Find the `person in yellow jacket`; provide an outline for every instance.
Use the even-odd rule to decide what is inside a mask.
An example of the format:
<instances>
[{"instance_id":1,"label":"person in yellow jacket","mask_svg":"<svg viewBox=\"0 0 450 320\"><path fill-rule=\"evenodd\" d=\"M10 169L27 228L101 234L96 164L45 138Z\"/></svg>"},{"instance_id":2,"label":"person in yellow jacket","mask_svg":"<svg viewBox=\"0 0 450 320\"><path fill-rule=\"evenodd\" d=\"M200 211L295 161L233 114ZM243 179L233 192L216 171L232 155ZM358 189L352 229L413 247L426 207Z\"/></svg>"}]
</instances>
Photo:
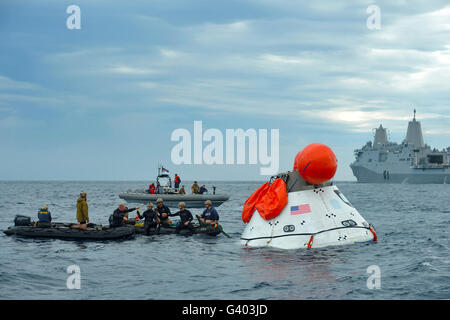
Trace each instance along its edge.
<instances>
[{"instance_id":1,"label":"person in yellow jacket","mask_svg":"<svg viewBox=\"0 0 450 320\"><path fill-rule=\"evenodd\" d=\"M194 183L191 188L192 192L192 194L198 194L200 191L200 187L197 182L198 181L194 181Z\"/></svg>"},{"instance_id":2,"label":"person in yellow jacket","mask_svg":"<svg viewBox=\"0 0 450 320\"><path fill-rule=\"evenodd\" d=\"M76 216L77 220L79 223L79 225L73 225L72 228L76 228L86 230L87 226L89 222L88 209L88 205L86 200L87 198L87 194L86 192L82 192L77 200L77 211Z\"/></svg>"}]
</instances>

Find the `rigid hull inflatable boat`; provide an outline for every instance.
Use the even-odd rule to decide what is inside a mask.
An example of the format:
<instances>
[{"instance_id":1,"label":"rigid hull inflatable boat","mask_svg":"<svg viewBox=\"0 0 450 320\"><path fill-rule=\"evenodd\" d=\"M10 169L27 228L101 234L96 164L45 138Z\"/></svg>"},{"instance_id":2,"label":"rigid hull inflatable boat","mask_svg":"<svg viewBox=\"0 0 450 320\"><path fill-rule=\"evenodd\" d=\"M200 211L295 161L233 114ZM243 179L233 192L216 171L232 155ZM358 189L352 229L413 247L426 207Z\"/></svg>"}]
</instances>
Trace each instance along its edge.
<instances>
[{"instance_id":1,"label":"rigid hull inflatable boat","mask_svg":"<svg viewBox=\"0 0 450 320\"><path fill-rule=\"evenodd\" d=\"M128 202L135 203L141 203L156 202L158 198L162 198L165 205L175 208L178 207L178 202L185 202L187 208L203 208L205 200L211 200L213 206L217 207L219 206L230 198L228 194L216 194L215 191L216 187L213 186L213 193L211 194L206 193L202 194L179 194L179 189L172 186L172 181L170 177L167 173L162 173L162 165L158 170L158 174L156 180L156 186L155 193L150 193L149 190L142 189L130 190L119 194L119 198L123 199Z\"/></svg>"},{"instance_id":2,"label":"rigid hull inflatable boat","mask_svg":"<svg viewBox=\"0 0 450 320\"><path fill-rule=\"evenodd\" d=\"M156 203L157 198L163 198L164 204L170 207L177 207L179 202L185 202L187 208L203 208L205 200L211 200L213 206L217 207L229 199L229 196L225 194L220 195L220 194L215 195L205 194L193 194L189 195L173 194L150 194L143 190L139 190L131 191L132 190L118 194L120 198L128 202L135 203L146 203L151 202Z\"/></svg>"}]
</instances>

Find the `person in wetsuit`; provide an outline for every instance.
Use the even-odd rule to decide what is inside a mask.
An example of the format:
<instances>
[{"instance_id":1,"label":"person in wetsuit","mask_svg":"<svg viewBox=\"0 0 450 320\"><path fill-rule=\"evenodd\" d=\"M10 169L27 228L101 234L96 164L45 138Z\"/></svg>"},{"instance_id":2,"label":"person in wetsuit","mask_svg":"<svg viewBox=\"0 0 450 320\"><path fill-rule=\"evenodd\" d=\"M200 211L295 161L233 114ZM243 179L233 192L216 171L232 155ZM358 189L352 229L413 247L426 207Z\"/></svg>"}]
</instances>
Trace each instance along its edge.
<instances>
[{"instance_id":1,"label":"person in wetsuit","mask_svg":"<svg viewBox=\"0 0 450 320\"><path fill-rule=\"evenodd\" d=\"M191 230L192 233L193 231L193 227L192 223L193 217L190 211L186 209L185 208L185 204L184 202L180 202L178 206L179 210L179 211L171 215L172 216L179 216L180 220L177 224L176 229L176 233L178 233L183 229L187 229Z\"/></svg>"},{"instance_id":2,"label":"person in wetsuit","mask_svg":"<svg viewBox=\"0 0 450 320\"><path fill-rule=\"evenodd\" d=\"M122 225L127 222L128 222L128 213L140 208L139 206L135 208L129 209L128 209L124 203L120 203L118 207L113 213L112 218L112 220L110 224L111 227L118 227Z\"/></svg>"},{"instance_id":3,"label":"person in wetsuit","mask_svg":"<svg viewBox=\"0 0 450 320\"><path fill-rule=\"evenodd\" d=\"M153 210L153 204L148 202L147 206L147 210L139 217L145 219L144 224L145 235L149 235L150 233L150 228L157 228L157 234L159 234L160 222L157 212Z\"/></svg>"},{"instance_id":4,"label":"person in wetsuit","mask_svg":"<svg viewBox=\"0 0 450 320\"><path fill-rule=\"evenodd\" d=\"M157 201L157 206L155 210L158 214L160 220L162 224L168 224L172 223L172 220L169 219L169 217L171 214L171 213L170 209L166 206L164 205L163 200L162 198L158 198Z\"/></svg>"}]
</instances>

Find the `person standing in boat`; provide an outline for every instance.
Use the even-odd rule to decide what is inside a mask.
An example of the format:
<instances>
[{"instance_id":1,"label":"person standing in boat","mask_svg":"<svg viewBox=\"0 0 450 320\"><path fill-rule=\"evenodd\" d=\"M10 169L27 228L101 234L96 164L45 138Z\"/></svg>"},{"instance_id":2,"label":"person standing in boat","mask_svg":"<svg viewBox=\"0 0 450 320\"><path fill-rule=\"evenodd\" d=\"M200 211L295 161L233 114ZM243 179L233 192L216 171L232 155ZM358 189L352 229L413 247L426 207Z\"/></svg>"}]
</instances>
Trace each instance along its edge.
<instances>
[{"instance_id":1,"label":"person standing in boat","mask_svg":"<svg viewBox=\"0 0 450 320\"><path fill-rule=\"evenodd\" d=\"M157 234L159 234L160 220L156 211L153 210L153 205L150 201L147 205L147 211L143 212L142 216L138 216L141 218L141 217L145 219L144 224L145 235L149 235L150 233L150 228L157 228Z\"/></svg>"},{"instance_id":2,"label":"person standing in boat","mask_svg":"<svg viewBox=\"0 0 450 320\"><path fill-rule=\"evenodd\" d=\"M51 226L51 222L52 220L50 210L49 212L48 207L49 206L45 205L38 211L38 221L34 223L36 224L33 226L45 227L49 227Z\"/></svg>"},{"instance_id":3,"label":"person standing in boat","mask_svg":"<svg viewBox=\"0 0 450 320\"><path fill-rule=\"evenodd\" d=\"M192 192L192 194L198 194L200 192L200 188L197 182L198 181L194 181L194 183L191 188Z\"/></svg>"},{"instance_id":4,"label":"person standing in boat","mask_svg":"<svg viewBox=\"0 0 450 320\"><path fill-rule=\"evenodd\" d=\"M200 224L214 224L218 223L219 217L217 210L212 206L212 201L210 200L205 200L205 206L206 208L200 217L197 214L198 221L199 219Z\"/></svg>"},{"instance_id":5,"label":"person standing in boat","mask_svg":"<svg viewBox=\"0 0 450 320\"><path fill-rule=\"evenodd\" d=\"M164 205L163 200L162 198L158 198L157 201L157 206L155 210L158 213L159 217L160 220L162 224L168 224L172 223L172 220L169 219L169 217L171 214L171 213L170 209L166 206Z\"/></svg>"},{"instance_id":6,"label":"person standing in boat","mask_svg":"<svg viewBox=\"0 0 450 320\"><path fill-rule=\"evenodd\" d=\"M72 225L72 228L86 230L87 226L89 222L88 209L87 198L87 194L86 192L82 192L81 191L80 196L77 200L77 211L76 215L77 221L80 223L77 225Z\"/></svg>"},{"instance_id":7,"label":"person standing in boat","mask_svg":"<svg viewBox=\"0 0 450 320\"><path fill-rule=\"evenodd\" d=\"M134 210L138 210L141 208L138 206L129 210L124 203L120 203L117 209L113 212L112 219L111 223L110 224L111 227L118 227L128 222L128 213L134 211Z\"/></svg>"},{"instance_id":8,"label":"person standing in boat","mask_svg":"<svg viewBox=\"0 0 450 320\"><path fill-rule=\"evenodd\" d=\"M148 193L153 194L155 194L156 187L155 187L154 183L151 183L149 186Z\"/></svg>"},{"instance_id":9,"label":"person standing in boat","mask_svg":"<svg viewBox=\"0 0 450 320\"><path fill-rule=\"evenodd\" d=\"M176 189L178 189L181 182L181 181L180 177L176 174L175 173L174 181L174 185Z\"/></svg>"},{"instance_id":10,"label":"person standing in boat","mask_svg":"<svg viewBox=\"0 0 450 320\"><path fill-rule=\"evenodd\" d=\"M190 211L186 209L185 208L185 202L180 202L178 206L179 210L179 211L171 215L172 216L179 216L180 220L177 224L176 229L176 233L178 233L183 229L188 229L192 231L193 231L193 228L192 223L193 217Z\"/></svg>"}]
</instances>

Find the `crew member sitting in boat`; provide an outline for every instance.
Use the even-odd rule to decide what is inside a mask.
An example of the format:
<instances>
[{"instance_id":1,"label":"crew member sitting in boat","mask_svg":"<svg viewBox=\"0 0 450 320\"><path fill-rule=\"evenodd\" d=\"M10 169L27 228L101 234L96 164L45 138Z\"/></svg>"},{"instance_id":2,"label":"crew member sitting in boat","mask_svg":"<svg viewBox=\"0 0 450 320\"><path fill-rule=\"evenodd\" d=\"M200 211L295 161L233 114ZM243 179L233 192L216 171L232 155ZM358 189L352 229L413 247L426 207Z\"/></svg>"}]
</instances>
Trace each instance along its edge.
<instances>
[{"instance_id":1,"label":"crew member sitting in boat","mask_svg":"<svg viewBox=\"0 0 450 320\"><path fill-rule=\"evenodd\" d=\"M147 205L147 210L138 218L143 218L145 219L144 224L145 235L149 235L150 231L150 228L157 228L157 234L159 234L160 220L156 211L153 210L153 205L150 201Z\"/></svg>"},{"instance_id":2,"label":"crew member sitting in boat","mask_svg":"<svg viewBox=\"0 0 450 320\"><path fill-rule=\"evenodd\" d=\"M157 206L155 210L158 213L159 217L160 220L162 224L168 224L172 223L172 220L168 219L171 214L171 212L169 208L163 204L163 200L162 198L158 198L157 201Z\"/></svg>"},{"instance_id":3,"label":"crew member sitting in boat","mask_svg":"<svg viewBox=\"0 0 450 320\"><path fill-rule=\"evenodd\" d=\"M38 211L38 220L39 221L35 222L34 226L43 227L49 227L51 226L51 222L52 220L50 210L49 212L48 207L49 206L45 205Z\"/></svg>"},{"instance_id":4,"label":"crew member sitting in boat","mask_svg":"<svg viewBox=\"0 0 450 320\"><path fill-rule=\"evenodd\" d=\"M204 193L209 191L207 190L205 185L202 185L199 191L199 194L203 194Z\"/></svg>"},{"instance_id":5,"label":"crew member sitting in boat","mask_svg":"<svg viewBox=\"0 0 450 320\"><path fill-rule=\"evenodd\" d=\"M185 190L184 185L179 189L178 194L184 194L182 195L186 194Z\"/></svg>"},{"instance_id":6,"label":"crew member sitting in boat","mask_svg":"<svg viewBox=\"0 0 450 320\"><path fill-rule=\"evenodd\" d=\"M176 229L176 233L178 233L183 229L189 229L193 232L193 227L192 223L193 217L190 211L186 209L185 208L185 202L180 202L178 206L179 210L179 211L171 215L172 216L179 216L180 220L177 224Z\"/></svg>"},{"instance_id":7,"label":"crew member sitting in boat","mask_svg":"<svg viewBox=\"0 0 450 320\"><path fill-rule=\"evenodd\" d=\"M194 181L194 183L191 188L192 190L192 194L198 194L200 190L200 188L197 182L198 181Z\"/></svg>"},{"instance_id":8,"label":"crew member sitting in boat","mask_svg":"<svg viewBox=\"0 0 450 320\"><path fill-rule=\"evenodd\" d=\"M124 203L120 203L118 207L113 213L113 214L110 218L110 226L113 227L118 227L128 222L128 213L141 208L138 205L136 208L128 209Z\"/></svg>"},{"instance_id":9,"label":"crew member sitting in boat","mask_svg":"<svg viewBox=\"0 0 450 320\"><path fill-rule=\"evenodd\" d=\"M178 189L181 182L181 181L180 177L176 174L175 173L174 184L175 188L177 188Z\"/></svg>"},{"instance_id":10,"label":"crew member sitting in boat","mask_svg":"<svg viewBox=\"0 0 450 320\"><path fill-rule=\"evenodd\" d=\"M148 193L153 194L155 194L156 188L154 184L155 183L151 183L149 186Z\"/></svg>"},{"instance_id":11,"label":"crew member sitting in boat","mask_svg":"<svg viewBox=\"0 0 450 320\"><path fill-rule=\"evenodd\" d=\"M212 206L212 202L211 200L207 200L206 199L205 204L206 209L204 211L201 216L197 215L198 221L199 219L200 224L214 224L218 223L219 217L217 210Z\"/></svg>"}]
</instances>

